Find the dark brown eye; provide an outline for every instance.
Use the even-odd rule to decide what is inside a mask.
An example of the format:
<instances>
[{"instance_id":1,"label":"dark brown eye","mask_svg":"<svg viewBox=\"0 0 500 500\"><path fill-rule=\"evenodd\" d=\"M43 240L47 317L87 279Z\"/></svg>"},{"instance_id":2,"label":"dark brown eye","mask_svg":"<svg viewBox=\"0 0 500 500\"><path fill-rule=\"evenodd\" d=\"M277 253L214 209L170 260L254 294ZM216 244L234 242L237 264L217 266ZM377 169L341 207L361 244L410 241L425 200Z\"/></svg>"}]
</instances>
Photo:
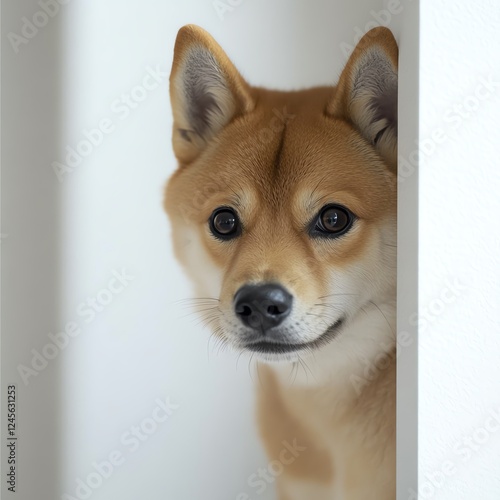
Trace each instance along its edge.
<instances>
[{"instance_id":1,"label":"dark brown eye","mask_svg":"<svg viewBox=\"0 0 500 500\"><path fill-rule=\"evenodd\" d=\"M350 211L343 207L338 205L326 205L320 212L315 222L313 230L314 235L319 236L323 235L326 236L338 236L348 231L352 224L354 218Z\"/></svg>"},{"instance_id":2,"label":"dark brown eye","mask_svg":"<svg viewBox=\"0 0 500 500\"><path fill-rule=\"evenodd\" d=\"M240 223L237 214L231 208L225 207L220 207L213 212L209 220L209 226L214 236L220 239L227 240L239 235L240 229Z\"/></svg>"}]
</instances>

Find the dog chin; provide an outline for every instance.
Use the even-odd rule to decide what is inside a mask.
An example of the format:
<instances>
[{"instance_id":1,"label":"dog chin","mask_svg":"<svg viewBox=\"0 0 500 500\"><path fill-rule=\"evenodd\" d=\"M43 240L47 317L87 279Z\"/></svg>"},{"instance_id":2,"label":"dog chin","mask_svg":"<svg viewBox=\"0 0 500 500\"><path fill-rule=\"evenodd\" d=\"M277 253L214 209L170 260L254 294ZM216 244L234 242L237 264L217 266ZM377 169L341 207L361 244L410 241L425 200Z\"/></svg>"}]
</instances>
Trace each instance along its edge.
<instances>
[{"instance_id":1,"label":"dog chin","mask_svg":"<svg viewBox=\"0 0 500 500\"><path fill-rule=\"evenodd\" d=\"M251 355L254 360L268 364L272 364L276 365L281 364L287 364L296 362L300 360L303 356L307 356L309 354L303 350L302 354L298 351L286 353L258 352L254 351L244 348L245 352Z\"/></svg>"},{"instance_id":2,"label":"dog chin","mask_svg":"<svg viewBox=\"0 0 500 500\"><path fill-rule=\"evenodd\" d=\"M344 318L340 318L328 328L315 340L302 343L291 343L267 341L260 341L246 344L239 347L243 350L251 354L258 359L270 363L292 362L300 359L301 355L307 355L319 349L332 341L339 335L344 323Z\"/></svg>"}]
</instances>

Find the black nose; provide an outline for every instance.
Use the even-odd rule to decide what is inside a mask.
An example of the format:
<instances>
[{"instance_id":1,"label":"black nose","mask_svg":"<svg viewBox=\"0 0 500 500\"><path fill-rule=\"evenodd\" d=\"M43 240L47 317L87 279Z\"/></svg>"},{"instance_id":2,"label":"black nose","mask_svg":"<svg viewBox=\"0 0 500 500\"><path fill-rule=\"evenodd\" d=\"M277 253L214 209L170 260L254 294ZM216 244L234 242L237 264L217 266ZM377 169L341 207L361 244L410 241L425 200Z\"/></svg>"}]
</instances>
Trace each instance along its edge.
<instances>
[{"instance_id":1,"label":"black nose","mask_svg":"<svg viewBox=\"0 0 500 500\"><path fill-rule=\"evenodd\" d=\"M239 317L243 324L257 330L263 331L279 325L288 315L291 311L293 298L284 288L276 284L264 284L260 285L245 285L239 289L234 298L234 306L236 315Z\"/></svg>"}]
</instances>

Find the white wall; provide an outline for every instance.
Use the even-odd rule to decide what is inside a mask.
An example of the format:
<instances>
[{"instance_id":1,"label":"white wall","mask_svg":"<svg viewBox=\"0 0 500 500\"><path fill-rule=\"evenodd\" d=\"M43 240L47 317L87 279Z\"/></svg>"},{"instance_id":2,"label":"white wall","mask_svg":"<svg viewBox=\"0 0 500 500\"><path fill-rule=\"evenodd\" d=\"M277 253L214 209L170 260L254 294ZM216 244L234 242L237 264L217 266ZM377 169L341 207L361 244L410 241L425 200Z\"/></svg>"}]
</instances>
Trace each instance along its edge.
<instances>
[{"instance_id":1,"label":"white wall","mask_svg":"<svg viewBox=\"0 0 500 500\"><path fill-rule=\"evenodd\" d=\"M422 0L421 5L420 142L430 152L421 154L419 171L419 311L421 322L419 329L419 474L421 497L443 500L480 498L484 500L500 499L500 391L500 323L498 314L500 301L500 240L497 216L500 212L500 171L498 163L498 118L500 114L500 68L498 62L500 7L495 0L481 0L471 3ZM498 421L491 420L492 411L496 413Z\"/></svg>"}]
</instances>

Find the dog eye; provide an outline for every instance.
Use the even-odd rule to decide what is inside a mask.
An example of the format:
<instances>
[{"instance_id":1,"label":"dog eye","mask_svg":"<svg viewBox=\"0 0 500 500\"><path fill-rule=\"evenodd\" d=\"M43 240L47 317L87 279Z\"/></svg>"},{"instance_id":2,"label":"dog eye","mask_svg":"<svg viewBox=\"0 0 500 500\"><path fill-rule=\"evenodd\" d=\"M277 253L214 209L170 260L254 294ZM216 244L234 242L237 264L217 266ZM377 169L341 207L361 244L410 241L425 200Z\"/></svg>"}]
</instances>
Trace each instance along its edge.
<instances>
[{"instance_id":1,"label":"dog eye","mask_svg":"<svg viewBox=\"0 0 500 500\"><path fill-rule=\"evenodd\" d=\"M354 217L349 210L344 207L337 205L328 205L323 207L316 219L312 231L312 235L319 236L339 236L347 232L351 227Z\"/></svg>"},{"instance_id":2,"label":"dog eye","mask_svg":"<svg viewBox=\"0 0 500 500\"><path fill-rule=\"evenodd\" d=\"M209 221L210 230L215 237L225 240L233 238L239 235L240 231L240 223L237 214L231 208L225 207L219 207L211 214Z\"/></svg>"}]
</instances>

